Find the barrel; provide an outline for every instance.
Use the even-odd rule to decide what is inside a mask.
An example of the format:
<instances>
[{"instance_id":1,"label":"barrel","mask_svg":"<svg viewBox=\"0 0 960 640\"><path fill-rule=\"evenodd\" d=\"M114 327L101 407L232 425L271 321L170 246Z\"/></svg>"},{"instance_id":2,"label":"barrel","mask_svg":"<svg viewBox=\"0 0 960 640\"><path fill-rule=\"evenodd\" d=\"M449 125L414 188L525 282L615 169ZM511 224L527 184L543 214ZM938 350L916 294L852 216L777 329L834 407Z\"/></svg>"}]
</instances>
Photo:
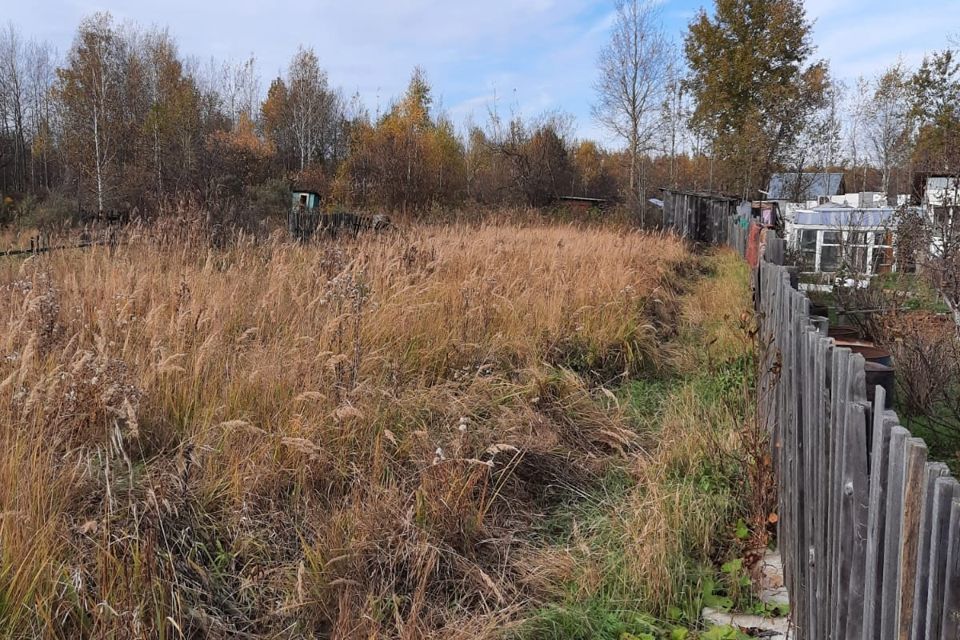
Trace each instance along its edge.
<instances>
[{"instance_id":1,"label":"barrel","mask_svg":"<svg viewBox=\"0 0 960 640\"><path fill-rule=\"evenodd\" d=\"M895 380L895 369L891 366L886 365L875 362L868 361L865 363L866 385L867 399L873 403L875 396L875 389L879 386L884 388L886 392L885 401L885 409L892 409L894 402L896 389Z\"/></svg>"},{"instance_id":2,"label":"barrel","mask_svg":"<svg viewBox=\"0 0 960 640\"><path fill-rule=\"evenodd\" d=\"M859 333L855 327L851 325L843 325L839 326L831 326L828 330L828 336L840 340L855 340L859 338Z\"/></svg>"},{"instance_id":3,"label":"barrel","mask_svg":"<svg viewBox=\"0 0 960 640\"><path fill-rule=\"evenodd\" d=\"M826 304L818 302L811 300L809 309L811 315L823 316L824 317L829 317L829 308Z\"/></svg>"},{"instance_id":4,"label":"barrel","mask_svg":"<svg viewBox=\"0 0 960 640\"><path fill-rule=\"evenodd\" d=\"M829 319L824 316L812 314L810 316L811 323L816 327L818 332L823 336L827 336L827 333L829 325Z\"/></svg>"}]
</instances>

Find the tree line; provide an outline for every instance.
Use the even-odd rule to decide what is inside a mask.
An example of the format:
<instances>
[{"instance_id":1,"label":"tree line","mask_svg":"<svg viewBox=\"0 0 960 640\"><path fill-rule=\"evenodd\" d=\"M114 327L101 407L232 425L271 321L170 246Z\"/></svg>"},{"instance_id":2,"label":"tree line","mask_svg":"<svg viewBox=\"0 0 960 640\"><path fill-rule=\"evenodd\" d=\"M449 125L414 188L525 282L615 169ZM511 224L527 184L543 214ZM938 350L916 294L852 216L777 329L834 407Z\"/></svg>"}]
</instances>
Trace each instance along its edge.
<instances>
[{"instance_id":1,"label":"tree line","mask_svg":"<svg viewBox=\"0 0 960 640\"><path fill-rule=\"evenodd\" d=\"M26 39L12 24L0 31L0 204L6 218L39 208L54 218L116 210L155 212L169 202L189 198L204 203L280 203L290 185L319 191L329 204L411 211L471 204L545 206L563 194L618 199L641 212L657 187L710 189L754 198L775 170L846 170L848 188L905 193L914 170L956 173L960 168L960 55L953 48L930 54L916 70L896 61L876 78L861 78L851 87L832 77L828 61L817 59L809 21L800 0L720 0L694 17L680 43L666 34L656 3L645 0L617 0L609 42L598 56L593 116L620 144L617 150L575 136L572 118L559 111L532 117L500 113L493 104L484 123L458 126L435 104L431 85L423 69L413 69L406 91L374 116L359 99L332 85L314 50L300 47L285 72L263 88L254 57L238 62L206 62L182 55L168 30L117 24L108 13L96 13L81 22L70 49L60 57L49 44Z\"/></svg>"},{"instance_id":2,"label":"tree line","mask_svg":"<svg viewBox=\"0 0 960 640\"><path fill-rule=\"evenodd\" d=\"M189 198L209 206L264 200L275 208L287 204L290 186L319 191L327 202L416 212L436 206L457 206L469 202L539 206L552 203L558 195L617 196L619 178L617 156L594 142L574 139L570 118L560 113L546 113L534 118L502 117L492 110L485 125L473 125L462 135L449 117L434 105L433 90L423 69L413 69L406 91L383 112L372 116L357 95L349 97L332 85L314 50L301 46L283 75L272 80L263 93L254 58L235 63L205 63L181 55L169 31L117 25L108 13L98 13L81 22L72 45L60 59L47 44L28 40L11 24L0 33L0 189L7 213L45 207L55 218L114 211L155 212L168 202Z\"/></svg>"}]
</instances>

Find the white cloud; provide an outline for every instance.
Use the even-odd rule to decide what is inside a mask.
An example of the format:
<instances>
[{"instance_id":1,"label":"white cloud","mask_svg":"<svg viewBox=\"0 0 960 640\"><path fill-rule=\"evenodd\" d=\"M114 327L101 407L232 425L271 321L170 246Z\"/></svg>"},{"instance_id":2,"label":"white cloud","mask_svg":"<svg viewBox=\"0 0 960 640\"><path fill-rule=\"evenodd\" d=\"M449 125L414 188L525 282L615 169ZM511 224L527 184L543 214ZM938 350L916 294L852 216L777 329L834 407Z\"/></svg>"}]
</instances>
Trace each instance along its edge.
<instances>
[{"instance_id":1,"label":"white cloud","mask_svg":"<svg viewBox=\"0 0 960 640\"><path fill-rule=\"evenodd\" d=\"M830 60L833 72L837 77L849 80L861 75L871 76L894 64L900 56L907 65L915 66L921 62L924 54L948 46L948 35L960 29L960 14L952 4L941 0L923 0L910 4L897 1L871 2L867 0L815 0L807 3L808 15L816 20L814 31L814 41L818 46L817 55Z\"/></svg>"},{"instance_id":2,"label":"white cloud","mask_svg":"<svg viewBox=\"0 0 960 640\"><path fill-rule=\"evenodd\" d=\"M261 0L168 0L162 3L137 0L9 0L4 14L27 34L46 39L65 52L82 17L98 10L110 10L120 19L132 19L143 25L169 26L184 53L205 60L211 56L239 60L255 52L265 88L273 76L282 72L299 44L314 48L333 81L349 94L358 92L372 111L403 91L414 65L425 67L440 101L456 121L471 115L482 122L495 93L502 114L514 109L528 116L542 109L563 109L576 116L579 135L591 135L610 143L590 117L596 56L613 21L612 0L283 0L268 2ZM835 75L846 80L875 73L902 55L908 64L917 64L925 52L945 46L949 33L960 33L960 16L954 0L918 0L908 5L900 0L805 0L808 16L815 21L814 36L819 56L829 58ZM701 4L712 6L711 0L664 0L662 10L667 26L678 40Z\"/></svg>"}]
</instances>

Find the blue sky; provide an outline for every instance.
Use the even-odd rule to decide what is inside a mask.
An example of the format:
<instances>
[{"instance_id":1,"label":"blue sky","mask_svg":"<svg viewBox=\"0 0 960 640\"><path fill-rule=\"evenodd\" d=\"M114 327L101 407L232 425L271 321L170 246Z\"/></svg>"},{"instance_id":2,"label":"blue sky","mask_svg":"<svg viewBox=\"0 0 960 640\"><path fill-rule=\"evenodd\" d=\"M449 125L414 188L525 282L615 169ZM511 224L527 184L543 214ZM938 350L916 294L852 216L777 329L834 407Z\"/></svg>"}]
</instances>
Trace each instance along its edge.
<instances>
[{"instance_id":1,"label":"blue sky","mask_svg":"<svg viewBox=\"0 0 960 640\"><path fill-rule=\"evenodd\" d=\"M120 21L131 20L144 25L168 26L186 56L240 60L255 53L264 88L284 68L299 44L313 47L335 83L348 94L359 92L372 112L402 91L414 65L422 64L433 84L436 96L457 123L471 116L481 123L496 95L497 110L531 115L547 109L559 109L574 115L577 134L607 140L590 116L597 51L604 45L612 18L612 0L229 0L170 0L154 2L111 0L4 0L4 14L26 35L50 41L62 52L67 51L81 17L99 10L108 10ZM817 55L829 59L836 76L848 80L875 73L901 56L906 63L916 65L927 51L944 47L950 36L960 36L960 0L807 0L804 6L813 21ZM699 0L660 0L667 32L679 42L687 24L703 3Z\"/></svg>"}]
</instances>

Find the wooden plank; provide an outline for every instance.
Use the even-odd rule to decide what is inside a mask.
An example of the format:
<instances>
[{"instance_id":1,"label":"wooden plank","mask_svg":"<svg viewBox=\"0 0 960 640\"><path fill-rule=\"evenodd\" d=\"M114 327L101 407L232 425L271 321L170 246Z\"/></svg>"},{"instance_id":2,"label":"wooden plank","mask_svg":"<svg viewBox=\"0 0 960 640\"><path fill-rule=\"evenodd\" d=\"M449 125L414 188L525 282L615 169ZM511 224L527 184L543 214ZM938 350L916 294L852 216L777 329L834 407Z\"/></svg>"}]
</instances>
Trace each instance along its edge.
<instances>
[{"instance_id":1,"label":"wooden plank","mask_svg":"<svg viewBox=\"0 0 960 640\"><path fill-rule=\"evenodd\" d=\"M805 343L802 374L803 380L803 433L804 447L803 464L804 470L803 481L807 503L804 513L804 520L807 584L804 621L804 637L812 637L818 627L820 609L817 580L818 570L816 547L818 517L817 490L817 457L821 450L817 417L817 395L816 378L817 352L819 348L820 335L813 326L809 326L805 335Z\"/></svg>"},{"instance_id":2,"label":"wooden plank","mask_svg":"<svg viewBox=\"0 0 960 640\"><path fill-rule=\"evenodd\" d=\"M828 638L842 638L842 631L846 625L841 626L841 621L844 617L841 608L840 564L843 534L841 518L843 490L842 483L842 461L844 425L847 419L846 406L850 399L848 382L851 351L846 348L835 348L832 366L830 447L828 452L829 472L828 498L829 502L828 531L829 538L827 547L830 576L828 587L828 601L831 613Z\"/></svg>"},{"instance_id":3,"label":"wooden plank","mask_svg":"<svg viewBox=\"0 0 960 640\"><path fill-rule=\"evenodd\" d=\"M791 341L787 347L791 354L789 376L789 424L792 454L790 462L791 481L794 485L792 510L794 521L794 540L793 551L794 581L796 600L799 604L797 620L802 620L806 616L808 605L808 592L807 575L808 563L807 540L804 527L806 502L803 468L804 445L801 425L803 418L802 400L803 400L802 372L803 338L809 324L809 302L805 295L792 289L789 293L791 302L790 311L792 316L790 321Z\"/></svg>"},{"instance_id":4,"label":"wooden plank","mask_svg":"<svg viewBox=\"0 0 960 640\"><path fill-rule=\"evenodd\" d=\"M873 423L873 434L871 440L871 455L869 461L869 497L864 598L864 620L862 640L872 640L878 636L880 615L882 609L882 580L886 503L891 431L896 425L897 421L896 415L885 410L885 389L878 386L874 400Z\"/></svg>"},{"instance_id":5,"label":"wooden plank","mask_svg":"<svg viewBox=\"0 0 960 640\"><path fill-rule=\"evenodd\" d=\"M951 504L948 526L949 531L944 580L944 593L940 640L955 640L960 637L960 500L954 499Z\"/></svg>"},{"instance_id":6,"label":"wooden plank","mask_svg":"<svg viewBox=\"0 0 960 640\"><path fill-rule=\"evenodd\" d=\"M920 520L926 468L927 450L925 443L920 438L909 438L908 442L903 497L903 525L899 557L900 567L899 609L897 617L898 639L909 640L914 612L914 599L917 574L917 556L920 534Z\"/></svg>"},{"instance_id":7,"label":"wooden plank","mask_svg":"<svg viewBox=\"0 0 960 640\"><path fill-rule=\"evenodd\" d=\"M951 505L954 499L960 498L960 485L953 477L941 477L936 480L934 488L933 509L933 530L931 536L931 548L929 558L929 585L925 630L929 638L940 638L945 591L945 582Z\"/></svg>"},{"instance_id":8,"label":"wooden plank","mask_svg":"<svg viewBox=\"0 0 960 640\"><path fill-rule=\"evenodd\" d=\"M781 507L780 536L785 582L790 593L798 593L795 563L795 541L796 523L794 510L796 485L792 477L792 459L795 452L790 425L790 379L792 371L791 359L794 352L790 348L792 332L791 311L792 298L785 273L778 269L778 283L779 315L777 320L778 342L781 364L777 396L777 426L780 444L780 501Z\"/></svg>"},{"instance_id":9,"label":"wooden plank","mask_svg":"<svg viewBox=\"0 0 960 640\"><path fill-rule=\"evenodd\" d=\"M928 596L931 587L930 582L931 569L930 560L932 541L934 530L934 498L936 481L950 472L945 464L934 462L926 465L922 488L920 520L918 529L919 535L917 554L915 587L913 601L913 612L910 637L914 640L926 640L926 631Z\"/></svg>"},{"instance_id":10,"label":"wooden plank","mask_svg":"<svg viewBox=\"0 0 960 640\"><path fill-rule=\"evenodd\" d=\"M844 537L841 545L842 553L840 560L840 623L837 630L843 630L843 638L861 638L863 622L864 584L868 493L866 435L866 411L864 405L854 402L846 406L848 417L845 428L845 442L843 478L842 529Z\"/></svg>"},{"instance_id":11,"label":"wooden plank","mask_svg":"<svg viewBox=\"0 0 960 640\"><path fill-rule=\"evenodd\" d=\"M829 557L829 452L831 437L831 364L833 359L834 341L829 338L820 338L817 356L816 387L817 391L816 406L820 449L817 460L817 480L816 497L818 522L815 553L819 566L816 579L816 603L820 612L814 636L819 639L827 638L830 618L829 581L830 572Z\"/></svg>"},{"instance_id":12,"label":"wooden plank","mask_svg":"<svg viewBox=\"0 0 960 640\"><path fill-rule=\"evenodd\" d=\"M907 458L907 441L910 437L908 430L896 425L891 431L888 461L887 496L884 523L884 544L881 556L882 562L881 606L879 632L875 637L879 640L892 640L897 637L900 576L900 568L899 555L901 544L903 509L903 496Z\"/></svg>"},{"instance_id":13,"label":"wooden plank","mask_svg":"<svg viewBox=\"0 0 960 640\"><path fill-rule=\"evenodd\" d=\"M869 405L866 401L865 361L862 355L856 353L850 357L848 386L852 404L847 406L848 418L845 425L843 467L843 488L846 513L844 517L845 526L843 530L849 539L847 556L841 559L841 585L845 585L845 601L841 606L844 619L839 629L844 630L843 638L860 638L862 634L865 578L866 542L869 491L868 472L867 423Z\"/></svg>"}]
</instances>

